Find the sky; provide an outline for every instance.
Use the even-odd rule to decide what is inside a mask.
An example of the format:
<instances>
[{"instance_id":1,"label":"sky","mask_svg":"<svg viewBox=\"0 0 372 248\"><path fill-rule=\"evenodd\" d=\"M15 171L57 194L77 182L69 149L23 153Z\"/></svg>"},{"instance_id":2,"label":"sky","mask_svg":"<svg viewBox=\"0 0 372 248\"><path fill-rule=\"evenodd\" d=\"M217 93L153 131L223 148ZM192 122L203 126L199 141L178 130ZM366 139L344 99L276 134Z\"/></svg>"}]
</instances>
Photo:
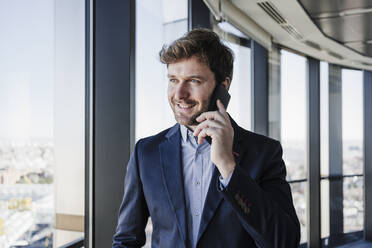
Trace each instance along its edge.
<instances>
[{"instance_id":1,"label":"sky","mask_svg":"<svg viewBox=\"0 0 372 248\"><path fill-rule=\"evenodd\" d=\"M0 0L0 7L0 109L0 139L53 138L53 97L54 75L54 1L46 0L19 0L15 1L11 0Z\"/></svg>"},{"instance_id":2,"label":"sky","mask_svg":"<svg viewBox=\"0 0 372 248\"><path fill-rule=\"evenodd\" d=\"M282 95L281 99L282 123L282 139L289 140L305 140L306 134L306 58L284 50L281 51L281 91ZM344 140L361 140L363 133L363 98L362 94L363 80L363 73L359 70L342 69L342 118L343 122L342 133ZM328 67L327 63L321 63L320 77L321 113L321 124L322 134L328 135Z\"/></svg>"},{"instance_id":3,"label":"sky","mask_svg":"<svg viewBox=\"0 0 372 248\"><path fill-rule=\"evenodd\" d=\"M305 58L286 51L282 50L281 55L281 119L282 117L281 126L281 137L285 140L305 140L306 134L306 97L305 93L306 81L306 60Z\"/></svg>"}]
</instances>

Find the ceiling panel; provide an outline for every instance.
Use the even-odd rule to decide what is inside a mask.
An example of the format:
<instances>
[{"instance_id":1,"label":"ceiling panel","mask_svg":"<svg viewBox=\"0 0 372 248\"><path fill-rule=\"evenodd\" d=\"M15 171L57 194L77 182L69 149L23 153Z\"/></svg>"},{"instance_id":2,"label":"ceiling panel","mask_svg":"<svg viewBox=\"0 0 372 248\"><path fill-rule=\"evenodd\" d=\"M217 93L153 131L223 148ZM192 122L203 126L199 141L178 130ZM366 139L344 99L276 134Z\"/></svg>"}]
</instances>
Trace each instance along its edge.
<instances>
[{"instance_id":1,"label":"ceiling panel","mask_svg":"<svg viewBox=\"0 0 372 248\"><path fill-rule=\"evenodd\" d=\"M353 49L362 54L364 54L368 56L372 57L372 44L358 43L351 43L353 44L348 44L347 46Z\"/></svg>"},{"instance_id":2,"label":"ceiling panel","mask_svg":"<svg viewBox=\"0 0 372 248\"><path fill-rule=\"evenodd\" d=\"M371 45L369 43L372 39L372 0L298 0L306 10L312 20L325 35L345 45L362 54L369 56L371 56Z\"/></svg>"},{"instance_id":3,"label":"ceiling panel","mask_svg":"<svg viewBox=\"0 0 372 248\"><path fill-rule=\"evenodd\" d=\"M365 1L351 0L343 1L323 0L254 0L203 0L217 5L221 4L222 16L230 17L239 12L241 17L235 19L235 25L242 28L245 18L249 19L263 30L270 35L273 42L282 46L290 48L320 60L353 68L360 68L372 70L372 57L370 43L372 43L372 37L369 30L369 23L372 31L372 22L370 14L372 11L372 0ZM335 12L321 16L321 19L330 19L326 20L315 19L310 16L311 11L306 11L301 1L305 3L309 6L321 6L317 9L322 9L328 11L351 9L340 14ZM287 25L292 27L303 37L298 39L289 33L286 29ZM285 24L277 22L278 17L273 17L273 15L279 15L285 20ZM225 3L233 4L237 10L230 8L226 8ZM268 11L262 7L263 4L267 5ZM252 32L252 28L246 30L247 33ZM341 40L349 41L346 43Z\"/></svg>"},{"instance_id":4,"label":"ceiling panel","mask_svg":"<svg viewBox=\"0 0 372 248\"><path fill-rule=\"evenodd\" d=\"M368 40L372 40L372 25L371 27L372 19L372 13L367 13L369 14L364 14L347 16L331 18L314 20L315 23L326 35L343 43L348 42L361 41Z\"/></svg>"},{"instance_id":5,"label":"ceiling panel","mask_svg":"<svg viewBox=\"0 0 372 248\"><path fill-rule=\"evenodd\" d=\"M318 14L325 13L340 12L346 10L364 8L362 9L368 8L372 8L372 1L370 0L299 0L299 1L305 8L309 14L313 17Z\"/></svg>"}]
</instances>

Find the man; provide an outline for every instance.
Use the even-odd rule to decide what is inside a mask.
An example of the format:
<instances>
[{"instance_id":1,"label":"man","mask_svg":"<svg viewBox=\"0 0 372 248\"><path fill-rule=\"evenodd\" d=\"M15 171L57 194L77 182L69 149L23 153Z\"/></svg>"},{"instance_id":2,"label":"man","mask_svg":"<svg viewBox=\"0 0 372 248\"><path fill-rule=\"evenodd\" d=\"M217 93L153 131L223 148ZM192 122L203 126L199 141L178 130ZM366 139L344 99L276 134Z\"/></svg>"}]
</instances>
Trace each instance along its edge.
<instances>
[{"instance_id":1,"label":"man","mask_svg":"<svg viewBox=\"0 0 372 248\"><path fill-rule=\"evenodd\" d=\"M221 83L227 90L231 84L233 65L233 56L231 50L225 46L214 32L204 29L195 29L160 51L160 59L168 68L168 99L176 120L176 125L156 135L138 141L129 161L125 181L125 193L120 209L117 229L113 239L113 247L139 247L145 244L145 228L149 215L153 222L152 247L278 247L289 248L298 246L300 238L300 229L298 220L294 209L289 184L285 181L286 171L279 142L271 139L242 129L230 118L221 102L217 101L218 111L207 111L213 90ZM211 144L205 141L208 135L211 139Z\"/></svg>"}]
</instances>

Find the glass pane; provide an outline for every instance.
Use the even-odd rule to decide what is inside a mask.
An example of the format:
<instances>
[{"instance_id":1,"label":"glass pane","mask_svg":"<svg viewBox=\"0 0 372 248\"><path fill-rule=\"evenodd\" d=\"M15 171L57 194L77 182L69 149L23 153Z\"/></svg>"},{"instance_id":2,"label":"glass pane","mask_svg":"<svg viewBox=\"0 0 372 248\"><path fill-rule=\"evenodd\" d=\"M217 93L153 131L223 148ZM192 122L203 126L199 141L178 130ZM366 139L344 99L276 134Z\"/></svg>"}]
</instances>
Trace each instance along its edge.
<instances>
[{"instance_id":1,"label":"glass pane","mask_svg":"<svg viewBox=\"0 0 372 248\"><path fill-rule=\"evenodd\" d=\"M346 175L363 174L363 75L362 71L343 69L342 72L342 119L343 153L343 174Z\"/></svg>"},{"instance_id":2,"label":"glass pane","mask_svg":"<svg viewBox=\"0 0 372 248\"><path fill-rule=\"evenodd\" d=\"M320 138L321 154L320 152L321 160L321 165L320 172L322 177L329 176L329 70L327 62L320 62L320 126ZM329 180L321 180L321 186L320 184L321 194L321 238L329 237L330 229L330 207Z\"/></svg>"},{"instance_id":3,"label":"glass pane","mask_svg":"<svg viewBox=\"0 0 372 248\"><path fill-rule=\"evenodd\" d=\"M287 171L287 180L301 179L306 178L307 172L305 164L306 158L306 92L306 58L283 50L281 52L281 112L282 116L281 125L281 141L283 148L283 156L286 163Z\"/></svg>"},{"instance_id":4,"label":"glass pane","mask_svg":"<svg viewBox=\"0 0 372 248\"><path fill-rule=\"evenodd\" d=\"M321 237L326 238L330 236L331 222L330 218L333 216L333 232L337 230L344 233L353 231L362 230L363 215L362 182L362 177L340 179L344 181L342 184L340 180L332 180L331 182L327 179L321 181ZM363 98L362 94L363 80L361 71L342 69L342 114L343 158L343 175L359 174L363 173L363 112ZM321 62L320 68L321 110L321 176L329 176L329 97L328 93L329 86L328 75L329 71L327 63ZM343 222L340 220L343 215ZM341 210L343 205L343 211Z\"/></svg>"},{"instance_id":5,"label":"glass pane","mask_svg":"<svg viewBox=\"0 0 372 248\"><path fill-rule=\"evenodd\" d=\"M324 238L330 237L330 201L332 201L335 206L338 205L337 202L343 199L342 203L343 229L343 233L347 233L352 232L359 231L363 230L363 224L364 220L363 217L364 213L363 196L363 176L357 176L353 177L345 177L347 178L333 180L332 183L336 184L342 179L343 195L330 198L330 181L327 179L321 180L321 237ZM333 209L337 212L334 212L335 216L339 216L337 213L339 209ZM334 223L341 223L334 219ZM336 240L338 238L335 236Z\"/></svg>"},{"instance_id":6,"label":"glass pane","mask_svg":"<svg viewBox=\"0 0 372 248\"><path fill-rule=\"evenodd\" d=\"M321 176L329 176L329 74L328 63L322 61L320 64L320 122L321 120L320 127L321 151L320 156L321 154Z\"/></svg>"},{"instance_id":7,"label":"glass pane","mask_svg":"<svg viewBox=\"0 0 372 248\"><path fill-rule=\"evenodd\" d=\"M307 177L306 160L306 101L306 58L297 55L283 50L281 52L281 137L281 141L283 148L283 158L286 164L287 170L287 180L303 179ZM306 186L307 182L291 184L296 210L301 223L301 243L307 242L306 231L306 196L307 198Z\"/></svg>"},{"instance_id":8,"label":"glass pane","mask_svg":"<svg viewBox=\"0 0 372 248\"><path fill-rule=\"evenodd\" d=\"M321 189L321 238L324 238L329 237L330 233L330 193L329 195L330 190L329 181L328 179L323 179L325 180L321 180L320 191Z\"/></svg>"},{"instance_id":9,"label":"glass pane","mask_svg":"<svg viewBox=\"0 0 372 248\"><path fill-rule=\"evenodd\" d=\"M55 216L75 215L83 220L84 208L84 142L85 50L85 27L84 18L85 14L84 1L35 1L20 0L16 1L0 1L0 74L0 247L59 247L64 244L84 235L83 232L75 232L63 231L65 236L61 236L59 231L60 225L55 220Z\"/></svg>"},{"instance_id":10,"label":"glass pane","mask_svg":"<svg viewBox=\"0 0 372 248\"><path fill-rule=\"evenodd\" d=\"M344 233L363 230L363 217L364 213L363 198L363 177L350 177L344 178L343 185L344 196L343 203L344 228Z\"/></svg>"},{"instance_id":11,"label":"glass pane","mask_svg":"<svg viewBox=\"0 0 372 248\"><path fill-rule=\"evenodd\" d=\"M248 130L251 130L251 65L250 60L251 52L250 48L245 47L232 43L226 44L233 50L235 59L234 64L233 77L229 92L231 95L231 99L228 107L228 111L232 118L242 127Z\"/></svg>"},{"instance_id":12,"label":"glass pane","mask_svg":"<svg viewBox=\"0 0 372 248\"><path fill-rule=\"evenodd\" d=\"M307 182L302 182L300 183L291 183L290 185L292 193L294 205L301 227L301 243L305 243L307 240L306 213L306 204L307 198L306 200L307 190Z\"/></svg>"},{"instance_id":13,"label":"glass pane","mask_svg":"<svg viewBox=\"0 0 372 248\"><path fill-rule=\"evenodd\" d=\"M44 232L41 238L46 242L52 243L52 239L54 219L54 192L53 188L54 164L53 115L54 69L54 1L45 2L37 1L32 3L28 1L0 1L0 8L0 68L0 114L1 118L0 127L0 247L9 247L21 241L27 244L33 244L32 239L35 234Z\"/></svg>"}]
</instances>

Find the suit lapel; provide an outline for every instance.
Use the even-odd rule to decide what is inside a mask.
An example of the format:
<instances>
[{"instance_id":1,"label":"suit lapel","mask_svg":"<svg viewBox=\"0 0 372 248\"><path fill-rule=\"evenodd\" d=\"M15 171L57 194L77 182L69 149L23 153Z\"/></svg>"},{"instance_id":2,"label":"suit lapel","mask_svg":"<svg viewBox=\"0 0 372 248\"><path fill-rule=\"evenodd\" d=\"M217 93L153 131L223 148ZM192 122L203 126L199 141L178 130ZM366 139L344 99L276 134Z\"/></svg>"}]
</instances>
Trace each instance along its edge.
<instances>
[{"instance_id":1,"label":"suit lapel","mask_svg":"<svg viewBox=\"0 0 372 248\"><path fill-rule=\"evenodd\" d=\"M220 174L217 168L218 167L215 167L213 173L209 188L204 205L202 216L198 233L197 242L198 242L200 238L206 229L214 214L223 198L222 194L217 190L218 182L218 178Z\"/></svg>"},{"instance_id":2,"label":"suit lapel","mask_svg":"<svg viewBox=\"0 0 372 248\"><path fill-rule=\"evenodd\" d=\"M161 143L159 148L160 152L160 156L162 165L162 171L163 179L168 195L171 204L175 214L178 228L186 247L186 223L185 206L185 202L183 180L181 158L181 137L179 129L179 125L178 124L172 127L166 136L166 138L163 143Z\"/></svg>"},{"instance_id":3,"label":"suit lapel","mask_svg":"<svg viewBox=\"0 0 372 248\"><path fill-rule=\"evenodd\" d=\"M223 198L222 192L219 192L218 187L220 186L219 182L219 178L220 174L216 166L213 173L209 188L205 202L201 221L198 234L197 243L205 231L208 225L215 213ZM238 165L240 161L242 154L242 150L240 144L239 145L241 136L239 134L239 127L231 117L230 118L231 123L234 130L234 139L233 148L236 165Z\"/></svg>"}]
</instances>

